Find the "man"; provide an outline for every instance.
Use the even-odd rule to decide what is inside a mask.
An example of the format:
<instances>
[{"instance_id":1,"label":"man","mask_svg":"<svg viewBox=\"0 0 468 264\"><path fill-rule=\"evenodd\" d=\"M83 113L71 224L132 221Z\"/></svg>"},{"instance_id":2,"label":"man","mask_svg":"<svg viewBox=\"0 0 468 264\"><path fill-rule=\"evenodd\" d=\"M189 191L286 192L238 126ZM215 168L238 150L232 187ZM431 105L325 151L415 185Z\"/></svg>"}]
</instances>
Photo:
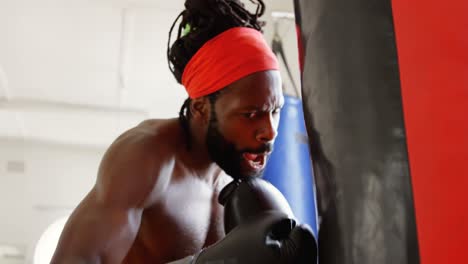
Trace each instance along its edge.
<instances>
[{"instance_id":1,"label":"man","mask_svg":"<svg viewBox=\"0 0 468 264\"><path fill-rule=\"evenodd\" d=\"M174 66L173 71L176 77L185 87L190 97L184 104L179 119L145 121L121 135L109 148L102 160L98 173L96 184L71 215L64 229L52 263L164 263L180 259L198 252L224 237L223 208L217 201L220 190L235 177L254 177L262 174L276 136L279 119L279 111L283 104L280 75L276 59L260 34L257 18L263 11L263 3L255 15L246 12L238 1L186 1L186 9L183 13L182 27L191 29L178 39L170 50L169 59ZM191 49L190 60L180 63ZM229 15L223 3L231 7Z\"/></svg>"}]
</instances>

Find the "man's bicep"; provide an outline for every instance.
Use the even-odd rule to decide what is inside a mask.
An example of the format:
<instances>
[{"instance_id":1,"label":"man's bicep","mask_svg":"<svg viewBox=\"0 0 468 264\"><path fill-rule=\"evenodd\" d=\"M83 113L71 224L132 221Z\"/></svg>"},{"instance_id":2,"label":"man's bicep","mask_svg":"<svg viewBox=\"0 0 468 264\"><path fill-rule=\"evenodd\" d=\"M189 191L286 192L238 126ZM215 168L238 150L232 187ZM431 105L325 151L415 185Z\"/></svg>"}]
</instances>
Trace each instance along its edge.
<instances>
[{"instance_id":1,"label":"man's bicep","mask_svg":"<svg viewBox=\"0 0 468 264\"><path fill-rule=\"evenodd\" d=\"M141 219L142 209L134 208L127 208L116 205L105 204L96 197L96 193L93 189L80 204L69 218L60 238L52 263L100 263L104 262L109 263L120 263L128 252L137 234Z\"/></svg>"}]
</instances>

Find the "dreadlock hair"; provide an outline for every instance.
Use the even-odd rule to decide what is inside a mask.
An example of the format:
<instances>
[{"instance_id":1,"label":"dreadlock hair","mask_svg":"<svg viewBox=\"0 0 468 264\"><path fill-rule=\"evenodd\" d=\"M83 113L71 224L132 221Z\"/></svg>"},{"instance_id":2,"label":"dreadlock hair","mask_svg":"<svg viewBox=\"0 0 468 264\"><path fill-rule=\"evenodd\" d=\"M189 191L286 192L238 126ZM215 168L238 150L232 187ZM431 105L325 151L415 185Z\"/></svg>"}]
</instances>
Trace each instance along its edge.
<instances>
[{"instance_id":1,"label":"dreadlock hair","mask_svg":"<svg viewBox=\"0 0 468 264\"><path fill-rule=\"evenodd\" d=\"M239 0L185 0L185 9L177 17L170 28L167 49L167 56L169 68L172 73L178 82L181 83L182 75L187 64L193 56L206 42L222 32L234 27L250 27L262 32L264 22L257 19L264 14L265 8L264 0L248 0L256 6L255 13L249 12ZM191 99L187 98L184 102L179 113L179 120L187 136L188 147L190 148L190 140L189 121L191 117L190 108ZM171 47L171 38L173 30L180 18L182 18L177 31L177 37ZM219 94L219 91L207 96L213 108L213 106Z\"/></svg>"}]
</instances>

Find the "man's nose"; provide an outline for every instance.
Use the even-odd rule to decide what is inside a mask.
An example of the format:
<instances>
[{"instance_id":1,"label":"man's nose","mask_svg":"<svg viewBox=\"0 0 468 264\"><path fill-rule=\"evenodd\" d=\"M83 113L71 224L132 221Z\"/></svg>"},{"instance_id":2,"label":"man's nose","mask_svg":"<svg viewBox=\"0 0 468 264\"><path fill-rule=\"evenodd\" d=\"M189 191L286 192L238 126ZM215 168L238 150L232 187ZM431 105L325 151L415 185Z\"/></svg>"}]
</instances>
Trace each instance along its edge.
<instances>
[{"instance_id":1,"label":"man's nose","mask_svg":"<svg viewBox=\"0 0 468 264\"><path fill-rule=\"evenodd\" d=\"M273 115L269 115L269 117L265 118L265 120L257 131L256 138L259 142L265 143L267 142L271 142L276 138L277 134L277 123L272 116Z\"/></svg>"}]
</instances>

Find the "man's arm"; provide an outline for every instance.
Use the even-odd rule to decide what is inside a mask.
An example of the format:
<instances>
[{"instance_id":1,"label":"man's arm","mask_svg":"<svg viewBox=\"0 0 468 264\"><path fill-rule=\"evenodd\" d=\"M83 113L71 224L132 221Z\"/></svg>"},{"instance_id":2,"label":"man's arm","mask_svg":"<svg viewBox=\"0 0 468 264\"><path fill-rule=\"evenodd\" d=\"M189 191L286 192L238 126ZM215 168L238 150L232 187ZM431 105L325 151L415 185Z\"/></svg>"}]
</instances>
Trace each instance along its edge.
<instances>
[{"instance_id":1,"label":"man's arm","mask_svg":"<svg viewBox=\"0 0 468 264\"><path fill-rule=\"evenodd\" d=\"M154 147L144 139L123 134L109 149L104 156L99 169L98 178L95 186L74 211L65 226L55 253L51 263L121 263L131 246L138 232L145 201L149 193L155 191L156 182L159 177L157 170L159 161L151 158L150 150L154 151Z\"/></svg>"},{"instance_id":2,"label":"man's arm","mask_svg":"<svg viewBox=\"0 0 468 264\"><path fill-rule=\"evenodd\" d=\"M104 201L98 201L96 189L93 189L80 204L70 217L63 231L58 245L51 263L84 263L120 263L124 258L136 236L140 224L142 209L138 208L128 208L111 205Z\"/></svg>"}]
</instances>

